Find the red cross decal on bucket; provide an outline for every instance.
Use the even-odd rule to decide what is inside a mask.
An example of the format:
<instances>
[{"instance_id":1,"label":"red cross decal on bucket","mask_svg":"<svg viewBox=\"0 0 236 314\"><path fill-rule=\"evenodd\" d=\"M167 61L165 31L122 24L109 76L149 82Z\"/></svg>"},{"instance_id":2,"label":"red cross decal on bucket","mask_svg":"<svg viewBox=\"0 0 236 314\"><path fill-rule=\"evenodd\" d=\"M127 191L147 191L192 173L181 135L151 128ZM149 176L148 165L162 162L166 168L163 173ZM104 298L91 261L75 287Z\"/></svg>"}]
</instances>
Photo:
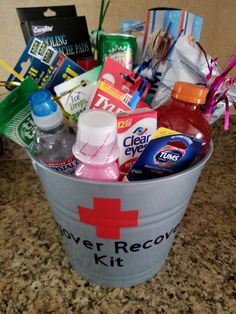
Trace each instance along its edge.
<instances>
[{"instance_id":1,"label":"red cross decal on bucket","mask_svg":"<svg viewBox=\"0 0 236 314\"><path fill-rule=\"evenodd\" d=\"M94 209L86 208L78 205L78 212L81 222L87 224L92 225L96 227L96 234L98 238L111 239L120 239L120 229L123 228L135 227L138 226L138 210L121 211L121 199L94 198L93 201L94 205Z\"/></svg>"}]
</instances>

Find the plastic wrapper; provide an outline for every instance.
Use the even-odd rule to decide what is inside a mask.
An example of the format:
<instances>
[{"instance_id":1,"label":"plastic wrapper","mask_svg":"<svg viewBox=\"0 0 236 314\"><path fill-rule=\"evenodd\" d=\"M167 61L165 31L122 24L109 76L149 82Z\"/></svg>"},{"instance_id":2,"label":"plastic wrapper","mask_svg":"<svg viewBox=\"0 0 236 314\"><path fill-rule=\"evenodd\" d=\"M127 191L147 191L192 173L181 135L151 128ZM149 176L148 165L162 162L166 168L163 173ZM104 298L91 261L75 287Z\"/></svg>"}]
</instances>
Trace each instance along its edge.
<instances>
[{"instance_id":1,"label":"plastic wrapper","mask_svg":"<svg viewBox=\"0 0 236 314\"><path fill-rule=\"evenodd\" d=\"M160 82L155 95L151 104L152 108L156 108L164 104L169 101L171 92L174 85L176 81L184 81L186 82L204 85L210 85L210 83L214 77L220 74L220 70L216 64L212 70L211 77L207 83L206 78L209 72L208 61L207 63L206 56L210 63L211 57L205 55L203 51L196 42L194 42L193 38L189 36L180 36L175 45L173 49L173 53L171 59L171 63L169 67L164 74L163 78Z\"/></svg>"}]
</instances>

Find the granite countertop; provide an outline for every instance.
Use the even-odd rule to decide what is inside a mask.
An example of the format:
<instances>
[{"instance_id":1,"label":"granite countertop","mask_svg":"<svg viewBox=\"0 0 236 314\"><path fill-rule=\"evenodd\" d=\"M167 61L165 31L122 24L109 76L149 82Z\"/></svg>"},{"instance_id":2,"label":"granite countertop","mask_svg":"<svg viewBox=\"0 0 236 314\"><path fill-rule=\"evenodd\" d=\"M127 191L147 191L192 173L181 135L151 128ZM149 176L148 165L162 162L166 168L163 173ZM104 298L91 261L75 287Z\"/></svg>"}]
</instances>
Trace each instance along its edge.
<instances>
[{"instance_id":1,"label":"granite countertop","mask_svg":"<svg viewBox=\"0 0 236 314\"><path fill-rule=\"evenodd\" d=\"M0 158L0 299L0 313L44 313L55 313L59 314L80 313L197 313L201 314L216 313L236 313L235 267L236 239L236 192L236 161L235 154L236 132L236 116L231 116L230 132L223 132L223 119L218 120L213 127L213 135L215 148L213 155L202 173L167 260L161 271L145 283L128 288L107 288L88 282L72 270L60 242L59 233L48 205L38 178L32 168L31 163L22 149L5 140L4 151Z\"/></svg>"}]
</instances>

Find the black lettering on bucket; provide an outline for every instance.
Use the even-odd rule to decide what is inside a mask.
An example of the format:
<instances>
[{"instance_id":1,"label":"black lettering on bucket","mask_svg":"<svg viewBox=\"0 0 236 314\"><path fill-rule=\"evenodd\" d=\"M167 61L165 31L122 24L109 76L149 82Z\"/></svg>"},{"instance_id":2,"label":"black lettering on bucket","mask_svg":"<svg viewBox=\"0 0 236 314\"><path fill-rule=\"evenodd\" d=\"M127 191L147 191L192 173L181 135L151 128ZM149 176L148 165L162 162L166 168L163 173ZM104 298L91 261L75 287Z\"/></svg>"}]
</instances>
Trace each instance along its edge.
<instances>
[{"instance_id":1,"label":"black lettering on bucket","mask_svg":"<svg viewBox=\"0 0 236 314\"><path fill-rule=\"evenodd\" d=\"M67 230L63 228L63 232L65 236L69 239L71 239L71 236Z\"/></svg>"},{"instance_id":2,"label":"black lettering on bucket","mask_svg":"<svg viewBox=\"0 0 236 314\"><path fill-rule=\"evenodd\" d=\"M178 223L175 227L173 231L175 233L176 232L178 227L179 227L180 223Z\"/></svg>"},{"instance_id":3,"label":"black lettering on bucket","mask_svg":"<svg viewBox=\"0 0 236 314\"><path fill-rule=\"evenodd\" d=\"M123 260L122 258L118 257L119 258L115 259L115 261L117 264L117 266L121 267L125 266L122 264Z\"/></svg>"},{"instance_id":4,"label":"black lettering on bucket","mask_svg":"<svg viewBox=\"0 0 236 314\"><path fill-rule=\"evenodd\" d=\"M83 244L86 248L91 249L93 249L93 243L91 241L87 240L83 240Z\"/></svg>"},{"instance_id":5,"label":"black lettering on bucket","mask_svg":"<svg viewBox=\"0 0 236 314\"><path fill-rule=\"evenodd\" d=\"M135 252L140 251L141 245L142 244L136 243L130 246L130 250L131 252Z\"/></svg>"},{"instance_id":6,"label":"black lettering on bucket","mask_svg":"<svg viewBox=\"0 0 236 314\"><path fill-rule=\"evenodd\" d=\"M164 240L164 236L162 235L161 235L157 237L154 242L155 245L159 244Z\"/></svg>"},{"instance_id":7,"label":"black lettering on bucket","mask_svg":"<svg viewBox=\"0 0 236 314\"><path fill-rule=\"evenodd\" d=\"M128 250L126 249L127 245L127 243L122 241L116 241L115 244L115 253L118 254L120 249L121 250L122 250L126 253L128 253Z\"/></svg>"},{"instance_id":8,"label":"black lettering on bucket","mask_svg":"<svg viewBox=\"0 0 236 314\"><path fill-rule=\"evenodd\" d=\"M76 236L71 232L62 227L57 221L56 224L61 234L61 236L65 236L69 239L74 241L77 244L79 244L81 240L81 244L86 248L91 250L94 249L95 249L100 252L101 250L102 252L102 248L104 245L104 243L97 242L95 243L90 242L92 241L86 240L82 240L80 236Z\"/></svg>"},{"instance_id":9,"label":"black lettering on bucket","mask_svg":"<svg viewBox=\"0 0 236 314\"><path fill-rule=\"evenodd\" d=\"M105 243L96 243L96 245L97 251L101 251L101 246L105 245L103 244Z\"/></svg>"},{"instance_id":10,"label":"black lettering on bucket","mask_svg":"<svg viewBox=\"0 0 236 314\"><path fill-rule=\"evenodd\" d=\"M79 243L80 239L80 237L74 238L76 237L72 234L74 233L70 233L70 234L77 245Z\"/></svg>"},{"instance_id":11,"label":"black lettering on bucket","mask_svg":"<svg viewBox=\"0 0 236 314\"><path fill-rule=\"evenodd\" d=\"M165 235L166 239L168 239L173 232L175 230L172 228L170 232L166 232Z\"/></svg>"},{"instance_id":12,"label":"black lettering on bucket","mask_svg":"<svg viewBox=\"0 0 236 314\"><path fill-rule=\"evenodd\" d=\"M91 240L85 239L81 237L76 234L74 234L66 229L57 222L55 222L62 236L65 237L75 243L79 245L79 249L86 249L92 251L98 252L96 253L92 253L94 256L94 262L96 265L108 267L124 267L124 260L120 257L113 254L120 254L138 252L149 249L155 250L155 246L159 245L165 241L170 241L171 236L173 236L177 229L180 223L173 227L168 231L164 231L155 238L155 237L147 239L144 238L140 243L128 243L124 241L114 241L114 247L112 251L110 256L108 255L104 255L97 253L103 251L107 243L98 242L94 242Z\"/></svg>"},{"instance_id":13,"label":"black lettering on bucket","mask_svg":"<svg viewBox=\"0 0 236 314\"><path fill-rule=\"evenodd\" d=\"M122 265L123 259L119 257L115 259L113 256L108 256L106 255L98 256L95 252L94 256L96 265L101 264L105 266L113 267L117 266L119 267L123 267L123 263Z\"/></svg>"},{"instance_id":14,"label":"black lettering on bucket","mask_svg":"<svg viewBox=\"0 0 236 314\"><path fill-rule=\"evenodd\" d=\"M174 228L172 228L170 232L166 232L165 235L166 239L168 239L169 238L171 234L175 233L177 229L180 224L179 222Z\"/></svg>"},{"instance_id":15,"label":"black lettering on bucket","mask_svg":"<svg viewBox=\"0 0 236 314\"><path fill-rule=\"evenodd\" d=\"M107 255L103 255L99 257L98 256L95 252L94 256L96 265L97 264L101 264L105 266L109 266L102 260L107 257Z\"/></svg>"},{"instance_id":16,"label":"black lettering on bucket","mask_svg":"<svg viewBox=\"0 0 236 314\"><path fill-rule=\"evenodd\" d=\"M57 221L56 224L62 236L63 236L63 231L61 226Z\"/></svg>"},{"instance_id":17,"label":"black lettering on bucket","mask_svg":"<svg viewBox=\"0 0 236 314\"><path fill-rule=\"evenodd\" d=\"M151 245L147 245L148 243L152 243L152 241L154 240L150 240L146 241L143 245L143 248L146 249L153 247L152 246L152 244Z\"/></svg>"},{"instance_id":18,"label":"black lettering on bucket","mask_svg":"<svg viewBox=\"0 0 236 314\"><path fill-rule=\"evenodd\" d=\"M73 238L72 239L76 242L74 243L78 244L80 240L80 237L78 237L76 238L73 233L72 233L68 231L64 228L62 228L62 227L57 221L56 224L62 236L64 236L64 235L69 239Z\"/></svg>"}]
</instances>

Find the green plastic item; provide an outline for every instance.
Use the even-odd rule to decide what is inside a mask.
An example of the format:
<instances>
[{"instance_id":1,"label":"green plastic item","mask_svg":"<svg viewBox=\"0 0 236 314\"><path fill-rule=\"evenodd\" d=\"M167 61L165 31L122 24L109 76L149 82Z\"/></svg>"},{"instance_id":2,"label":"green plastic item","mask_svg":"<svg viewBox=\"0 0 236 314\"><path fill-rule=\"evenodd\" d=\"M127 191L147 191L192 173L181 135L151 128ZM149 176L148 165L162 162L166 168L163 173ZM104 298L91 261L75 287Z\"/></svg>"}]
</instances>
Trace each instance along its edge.
<instances>
[{"instance_id":1,"label":"green plastic item","mask_svg":"<svg viewBox=\"0 0 236 314\"><path fill-rule=\"evenodd\" d=\"M34 132L36 127L31 116L31 108L29 104L28 99L31 94L38 89L38 85L28 76L22 83L3 99L0 103L0 133L9 138L16 143L25 148L28 148L32 141L34 136Z\"/></svg>"}]
</instances>

